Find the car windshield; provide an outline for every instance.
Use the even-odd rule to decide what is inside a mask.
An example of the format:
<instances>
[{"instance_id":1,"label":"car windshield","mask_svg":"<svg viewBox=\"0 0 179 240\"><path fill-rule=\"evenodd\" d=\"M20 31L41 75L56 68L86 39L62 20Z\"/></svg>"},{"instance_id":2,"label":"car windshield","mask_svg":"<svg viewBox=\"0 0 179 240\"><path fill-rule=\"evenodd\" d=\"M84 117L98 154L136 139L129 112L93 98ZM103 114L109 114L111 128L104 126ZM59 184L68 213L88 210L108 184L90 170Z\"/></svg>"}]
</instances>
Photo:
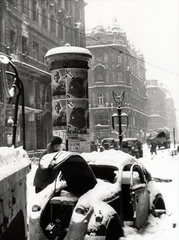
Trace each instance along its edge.
<instances>
[{"instance_id":1,"label":"car windshield","mask_svg":"<svg viewBox=\"0 0 179 240\"><path fill-rule=\"evenodd\" d=\"M90 166L96 178L99 179L105 180L110 182L113 183L115 182L116 172L117 171L118 173L118 171L117 167L112 166L98 165L91 165L90 163Z\"/></svg>"}]
</instances>

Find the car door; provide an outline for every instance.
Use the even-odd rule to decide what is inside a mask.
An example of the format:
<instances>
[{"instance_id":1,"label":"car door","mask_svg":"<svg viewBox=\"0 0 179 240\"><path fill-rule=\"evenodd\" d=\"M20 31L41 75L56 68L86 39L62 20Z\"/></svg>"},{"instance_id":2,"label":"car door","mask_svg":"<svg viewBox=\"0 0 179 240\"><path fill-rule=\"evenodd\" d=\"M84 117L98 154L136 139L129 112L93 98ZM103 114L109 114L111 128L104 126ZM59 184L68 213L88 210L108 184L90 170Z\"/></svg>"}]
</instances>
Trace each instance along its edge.
<instances>
[{"instance_id":1,"label":"car door","mask_svg":"<svg viewBox=\"0 0 179 240\"><path fill-rule=\"evenodd\" d=\"M145 223L148 218L150 206L149 205L149 190L148 192L146 181L143 172L141 168L138 164L134 164L131 166L130 173L130 191L131 199L133 210L133 219L134 227L138 228L138 229L142 227Z\"/></svg>"}]
</instances>

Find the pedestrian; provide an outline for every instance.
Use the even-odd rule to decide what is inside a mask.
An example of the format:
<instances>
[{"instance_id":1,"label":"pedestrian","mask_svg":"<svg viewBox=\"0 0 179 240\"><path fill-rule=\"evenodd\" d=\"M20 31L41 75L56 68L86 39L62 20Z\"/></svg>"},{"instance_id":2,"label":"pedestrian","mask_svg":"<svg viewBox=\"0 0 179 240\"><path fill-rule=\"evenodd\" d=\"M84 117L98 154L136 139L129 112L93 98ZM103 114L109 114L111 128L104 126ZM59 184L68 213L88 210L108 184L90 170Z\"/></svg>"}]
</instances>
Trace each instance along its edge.
<instances>
[{"instance_id":1,"label":"pedestrian","mask_svg":"<svg viewBox=\"0 0 179 240\"><path fill-rule=\"evenodd\" d=\"M156 154L157 154L156 149L156 145L153 141L151 144L151 150L150 151L152 156L154 152Z\"/></svg>"},{"instance_id":2,"label":"pedestrian","mask_svg":"<svg viewBox=\"0 0 179 240\"><path fill-rule=\"evenodd\" d=\"M41 191L49 184L50 184L51 178L50 174L49 176L49 171L42 170L40 166L40 161L43 156L47 154L57 152L63 150L61 149L62 139L60 137L54 136L49 144L47 144L47 149L43 151L41 155L40 156L39 161L39 165L36 172L34 179L33 185L35 186L35 192L37 193Z\"/></svg>"},{"instance_id":3,"label":"pedestrian","mask_svg":"<svg viewBox=\"0 0 179 240\"><path fill-rule=\"evenodd\" d=\"M43 151L41 155L40 154L40 158L39 161L45 154L57 152L61 150L62 139L60 137L56 136L54 136L49 144L47 144L47 149Z\"/></svg>"},{"instance_id":4,"label":"pedestrian","mask_svg":"<svg viewBox=\"0 0 179 240\"><path fill-rule=\"evenodd\" d=\"M179 146L178 144L177 151L179 154Z\"/></svg>"}]
</instances>

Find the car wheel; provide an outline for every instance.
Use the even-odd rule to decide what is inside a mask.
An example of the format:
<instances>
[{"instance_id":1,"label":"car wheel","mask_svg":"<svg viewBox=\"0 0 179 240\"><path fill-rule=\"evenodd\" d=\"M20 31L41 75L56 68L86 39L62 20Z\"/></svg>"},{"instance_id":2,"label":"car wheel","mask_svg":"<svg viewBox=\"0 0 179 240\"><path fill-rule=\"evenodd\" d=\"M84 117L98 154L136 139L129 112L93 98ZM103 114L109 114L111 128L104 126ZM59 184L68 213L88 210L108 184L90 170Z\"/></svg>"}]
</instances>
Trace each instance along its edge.
<instances>
[{"instance_id":1,"label":"car wheel","mask_svg":"<svg viewBox=\"0 0 179 240\"><path fill-rule=\"evenodd\" d=\"M157 194L155 197L154 202L153 200L152 211L152 215L155 217L160 217L161 215L166 213L165 203L164 202L163 198L161 194Z\"/></svg>"},{"instance_id":2,"label":"car wheel","mask_svg":"<svg viewBox=\"0 0 179 240\"><path fill-rule=\"evenodd\" d=\"M118 240L122 237L124 236L123 231L121 224L121 222L115 217L111 219L107 227L106 232L105 240Z\"/></svg>"}]
</instances>

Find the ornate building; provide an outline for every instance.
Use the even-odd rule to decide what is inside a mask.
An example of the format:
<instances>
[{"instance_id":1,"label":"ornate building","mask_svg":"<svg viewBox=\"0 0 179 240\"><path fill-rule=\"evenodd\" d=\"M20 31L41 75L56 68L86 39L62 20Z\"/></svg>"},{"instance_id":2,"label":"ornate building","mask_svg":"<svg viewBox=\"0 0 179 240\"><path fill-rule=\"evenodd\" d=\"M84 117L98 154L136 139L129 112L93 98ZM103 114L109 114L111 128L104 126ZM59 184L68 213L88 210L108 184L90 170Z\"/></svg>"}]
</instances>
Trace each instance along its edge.
<instances>
[{"instance_id":1,"label":"ornate building","mask_svg":"<svg viewBox=\"0 0 179 240\"><path fill-rule=\"evenodd\" d=\"M106 137L118 138L117 134L112 128L111 117L116 111L116 107L117 107L113 98L113 92L118 95L124 90L124 99L122 103L122 112L128 115L129 128L125 134L125 137L139 137L144 139L147 131L147 119L148 117L146 109L146 103L148 98L146 92L145 61L143 56L140 52L136 51L134 47L130 45L125 34L116 21L115 21L111 28L105 29L101 26L97 26L87 35L86 42L87 47L93 55L89 72L89 90L90 112L90 124L91 140L94 141L98 137L100 140Z\"/></svg>"},{"instance_id":2,"label":"ornate building","mask_svg":"<svg viewBox=\"0 0 179 240\"><path fill-rule=\"evenodd\" d=\"M25 108L26 130L26 146L27 150L33 150L45 148L50 139L52 134L51 125L51 81L50 72L46 63L44 57L48 50L54 47L62 46L68 43L75 46L85 47L85 31L84 12L85 2L82 0L71 0L69 1L63 0L0 0L0 52L7 55L13 62L17 69L24 86L25 94ZM7 141L6 137L7 133L7 119L13 116L14 108L14 102L9 102L6 98L3 92L2 79L0 81L0 111L1 115L0 122L0 146L6 145ZM19 110L19 115L17 141L17 145L22 145L21 114Z\"/></svg>"}]
</instances>

